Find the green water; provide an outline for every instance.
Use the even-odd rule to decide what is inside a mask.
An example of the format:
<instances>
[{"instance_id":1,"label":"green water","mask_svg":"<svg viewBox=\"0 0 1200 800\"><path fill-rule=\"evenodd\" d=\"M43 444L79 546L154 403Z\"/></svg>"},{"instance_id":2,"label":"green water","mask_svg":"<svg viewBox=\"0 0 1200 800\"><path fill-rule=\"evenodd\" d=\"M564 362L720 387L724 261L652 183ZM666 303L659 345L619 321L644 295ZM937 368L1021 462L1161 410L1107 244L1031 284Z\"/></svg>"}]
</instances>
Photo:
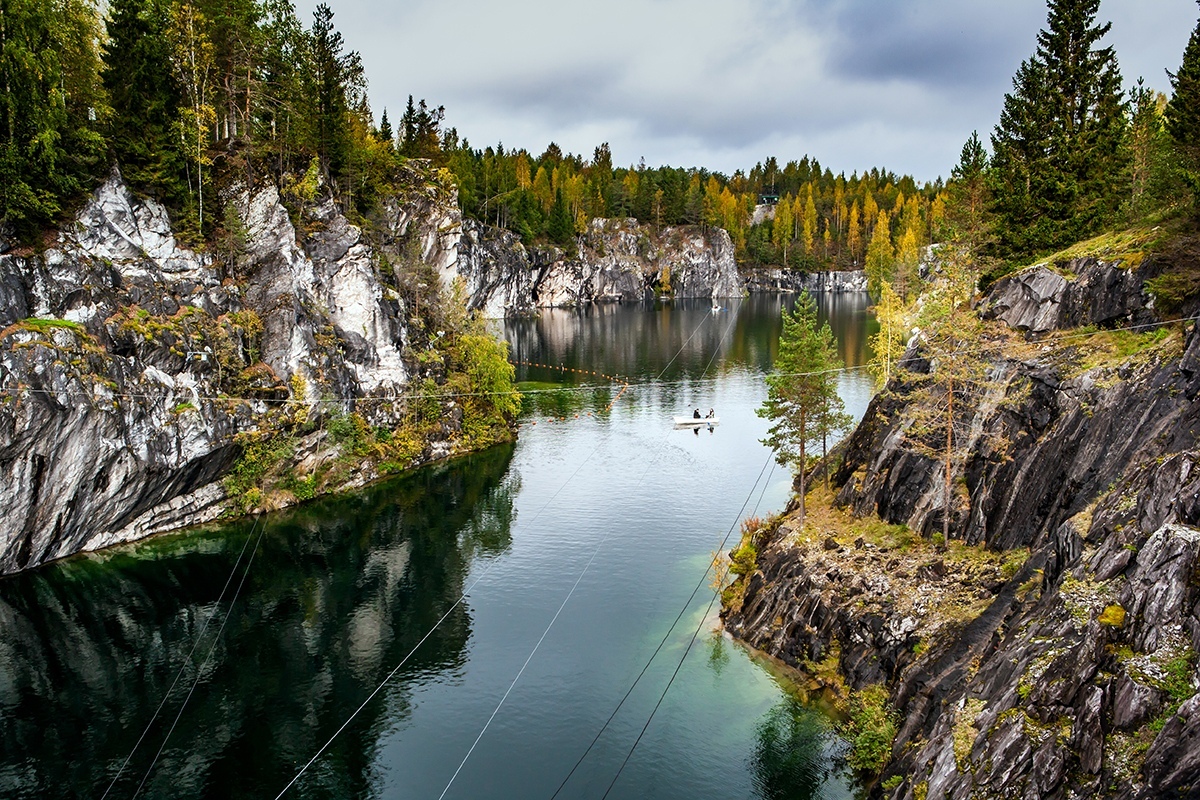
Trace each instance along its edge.
<instances>
[{"instance_id":1,"label":"green water","mask_svg":"<svg viewBox=\"0 0 1200 800\"><path fill-rule=\"evenodd\" d=\"M517 443L267 518L81 556L0 582L0 797L84 797L113 797L275 797L326 742L333 741L285 797L550 798L586 751L559 798L849 797L852 786L835 770L838 742L821 716L790 699L785 681L719 632L704 572L711 554L743 515L779 508L790 488L759 442L766 424L754 415L777 344L780 297L754 297L716 315L704 304L552 312L505 327L515 359L551 367L520 367L519 379L588 390L531 393ZM863 297L845 296L825 301L847 364L862 364L868 323ZM847 372L840 387L850 411L862 414L871 384L862 372ZM674 430L670 417L713 406L722 420L714 430ZM631 385L609 410L616 388L574 368L620 376ZM644 668L644 675L598 740L597 735Z\"/></svg>"}]
</instances>

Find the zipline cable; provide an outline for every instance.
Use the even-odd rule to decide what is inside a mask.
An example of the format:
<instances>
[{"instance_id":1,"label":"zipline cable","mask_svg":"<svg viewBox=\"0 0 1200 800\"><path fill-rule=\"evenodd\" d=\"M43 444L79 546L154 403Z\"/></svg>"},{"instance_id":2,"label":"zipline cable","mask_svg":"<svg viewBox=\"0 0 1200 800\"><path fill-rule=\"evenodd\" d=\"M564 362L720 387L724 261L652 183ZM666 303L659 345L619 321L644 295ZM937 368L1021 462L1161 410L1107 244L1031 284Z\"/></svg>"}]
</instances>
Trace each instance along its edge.
<instances>
[{"instance_id":1,"label":"zipline cable","mask_svg":"<svg viewBox=\"0 0 1200 800\"><path fill-rule=\"evenodd\" d=\"M154 713L131 750L101 796L101 800L105 800L137 750L145 739L179 681L187 664L190 663L209 625L214 618L239 567L251 540L254 536L254 529L263 518L259 517L256 521L245 541L210 614L206 618L189 651Z\"/></svg>"},{"instance_id":2,"label":"zipline cable","mask_svg":"<svg viewBox=\"0 0 1200 800\"><path fill-rule=\"evenodd\" d=\"M221 635L232 614L233 609L247 578L267 526L265 523L260 525L254 547L219 629L205 658L196 670L196 676L155 756L142 778L132 797L136 798L144 786L158 760L161 756L168 742L204 673L204 669L220 644Z\"/></svg>"},{"instance_id":3,"label":"zipline cable","mask_svg":"<svg viewBox=\"0 0 1200 800\"><path fill-rule=\"evenodd\" d=\"M628 689L577 761L552 795L551 800L559 796L571 778L597 744L603 734L608 728L648 670L654 660L667 642L698 591L714 562L710 562L700 580L650 656ZM731 320L721 338L702 375L710 369L717 356L724 341L735 320ZM751 488L747 503L762 476L760 471L759 477ZM718 551L723 550L725 540Z\"/></svg>"},{"instance_id":4,"label":"zipline cable","mask_svg":"<svg viewBox=\"0 0 1200 800\"><path fill-rule=\"evenodd\" d=\"M276 796L275 800L279 800L320 757L333 742L399 671L416 652L466 598L474 587L488 575L499 559L493 559L467 587L454 602L377 686L349 716L334 733ZM559 495L595 453L596 448L589 454L538 511L530 521L534 522Z\"/></svg>"},{"instance_id":5,"label":"zipline cable","mask_svg":"<svg viewBox=\"0 0 1200 800\"><path fill-rule=\"evenodd\" d=\"M671 686L678 675L687 657L712 609L713 605L720 594L720 590L716 589L697 625L680 659L652 711L602 797L603 800L609 795L650 725ZM742 515L770 462L774 457L774 453L770 453L729 530L722 541L717 553L723 552L733 531L737 528ZM701 577L688 601L689 605L715 562L714 559Z\"/></svg>"},{"instance_id":6,"label":"zipline cable","mask_svg":"<svg viewBox=\"0 0 1200 800\"><path fill-rule=\"evenodd\" d=\"M597 544L571 588L494 709L441 793L438 800L444 798L523 674L588 571L602 547L613 536L610 528ZM710 314L705 317L659 374L658 378L662 377L694 336L712 315ZM643 480L659 454L669 435L669 430L661 439L641 478ZM731 323L723 334L704 372L710 367L728 333ZM599 443L592 453L599 449Z\"/></svg>"},{"instance_id":7,"label":"zipline cable","mask_svg":"<svg viewBox=\"0 0 1200 800\"><path fill-rule=\"evenodd\" d=\"M344 405L349 402L362 403L395 403L428 399L436 400L507 395L596 391L605 388L605 384L585 384L542 389L466 392L432 392L397 395L392 397L319 398L310 401L295 398L269 399L261 397L218 395L188 395L202 401L241 402L265 402L274 405L295 405L309 407L324 405ZM100 394L64 389L49 389L37 387L0 388L0 396L15 396L21 394L35 394L92 399L138 399L166 401L175 395L140 393L125 393L106 391ZM1042 345L1088 338L1109 333L1132 332L1183 323L1200 321L1199 315L1147 323L1082 332L1067 332L1029 342ZM856 372L869 368L866 364L817 371L771 374L781 377L799 377ZM661 374L657 386L687 385L716 378L683 378L661 382ZM992 349L989 345L951 350L946 356L977 354ZM896 361L897 365L925 359L922 355L909 359L901 358ZM628 383L633 388L649 384L643 383ZM678 351L671 363L679 356ZM548 369L558 369L547 365Z\"/></svg>"}]
</instances>

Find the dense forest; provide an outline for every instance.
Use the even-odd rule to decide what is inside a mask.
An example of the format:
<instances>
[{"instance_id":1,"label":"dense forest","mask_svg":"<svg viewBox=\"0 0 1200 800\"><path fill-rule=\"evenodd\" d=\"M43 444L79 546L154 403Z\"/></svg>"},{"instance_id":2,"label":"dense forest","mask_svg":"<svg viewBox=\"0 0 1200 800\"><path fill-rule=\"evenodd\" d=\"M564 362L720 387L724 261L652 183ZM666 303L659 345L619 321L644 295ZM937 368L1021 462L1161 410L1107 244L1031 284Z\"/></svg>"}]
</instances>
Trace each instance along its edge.
<instances>
[{"instance_id":1,"label":"dense forest","mask_svg":"<svg viewBox=\"0 0 1200 800\"><path fill-rule=\"evenodd\" d=\"M597 145L589 160L551 144L539 155L501 145L477 149L444 123L445 110L411 98L394 128L385 109L375 124L362 63L335 28L332 8L320 4L306 26L289 0L110 0L104 18L94 0L5 3L0 11L0 71L5 85L0 116L0 218L9 237L32 244L117 163L131 186L166 203L195 243L211 240L229 221L215 200L214 177L236 170L273 175L287 196L329 191L354 213L368 214L404 159L424 158L453 173L464 214L515 231L526 240L571 245L594 217L631 217L656 226L696 223L728 229L741 262L811 269L866 267L874 289L886 280L906 295L917 274L919 248L934 241L963 240L979 257L1007 265L1062 246L1110 225L1186 207L1196 189L1199 46L1194 35L1180 70L1172 76L1172 99L1142 86L1123 92L1115 52L1099 45L1109 26L1095 23L1099 0L1053 0L1036 52L1019 70L988 149L973 133L947 182L924 183L883 170L838 175L808 156L781 164L774 156L731 177L697 168L615 166L608 144Z\"/></svg>"}]
</instances>

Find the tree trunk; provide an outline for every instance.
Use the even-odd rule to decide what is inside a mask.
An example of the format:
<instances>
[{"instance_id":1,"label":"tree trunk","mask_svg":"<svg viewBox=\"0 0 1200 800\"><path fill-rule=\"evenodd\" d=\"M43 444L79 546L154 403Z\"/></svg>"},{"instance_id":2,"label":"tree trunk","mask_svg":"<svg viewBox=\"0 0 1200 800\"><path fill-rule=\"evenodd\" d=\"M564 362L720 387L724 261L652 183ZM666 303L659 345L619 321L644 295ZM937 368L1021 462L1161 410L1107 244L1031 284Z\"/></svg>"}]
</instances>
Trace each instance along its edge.
<instances>
[{"instance_id":1,"label":"tree trunk","mask_svg":"<svg viewBox=\"0 0 1200 800\"><path fill-rule=\"evenodd\" d=\"M805 478L806 458L805 437L807 432L806 427L805 413L801 411L800 425L799 460L800 469L799 474L800 487L799 488L799 529L803 530L806 512L805 503L806 487Z\"/></svg>"},{"instance_id":2,"label":"tree trunk","mask_svg":"<svg viewBox=\"0 0 1200 800\"><path fill-rule=\"evenodd\" d=\"M948 377L948 404L946 438L946 449L944 469L944 501L943 524L943 545L949 542L949 530L951 495L951 477L953 418L953 377Z\"/></svg>"}]
</instances>

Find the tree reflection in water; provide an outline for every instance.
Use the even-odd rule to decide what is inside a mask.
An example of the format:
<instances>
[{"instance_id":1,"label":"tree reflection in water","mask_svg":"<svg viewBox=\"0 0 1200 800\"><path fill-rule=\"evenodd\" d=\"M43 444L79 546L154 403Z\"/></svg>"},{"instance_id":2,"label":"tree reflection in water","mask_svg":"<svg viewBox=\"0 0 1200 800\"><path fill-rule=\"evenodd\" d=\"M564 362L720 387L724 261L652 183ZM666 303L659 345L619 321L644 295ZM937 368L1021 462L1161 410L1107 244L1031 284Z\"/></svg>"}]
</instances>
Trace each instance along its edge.
<instances>
[{"instance_id":1,"label":"tree reflection in water","mask_svg":"<svg viewBox=\"0 0 1200 800\"><path fill-rule=\"evenodd\" d=\"M0 796L11 798L100 796L156 710L210 614L217 613L160 716L111 793L129 797L148 767L210 647L217 648L142 794L149 797L273 797L461 595L472 560L500 555L510 547L515 479L507 475L513 447L505 446L369 488L356 495L325 500L265 519L265 535L237 604L215 603L247 537L254 533L252 522L171 536L71 559L0 583ZM371 768L379 735L407 718L409 679L434 679L461 669L471 628L470 611L459 604L386 689L341 736L293 793L294 797L364 797L373 793ZM214 638L227 611L231 615L218 642Z\"/></svg>"},{"instance_id":2,"label":"tree reflection in water","mask_svg":"<svg viewBox=\"0 0 1200 800\"><path fill-rule=\"evenodd\" d=\"M822 797L824 789L835 772L835 756L827 750L833 738L830 734L828 718L789 695L767 713L760 722L756 731L756 742L750 765L758 795L766 800L809 800Z\"/></svg>"}]
</instances>

